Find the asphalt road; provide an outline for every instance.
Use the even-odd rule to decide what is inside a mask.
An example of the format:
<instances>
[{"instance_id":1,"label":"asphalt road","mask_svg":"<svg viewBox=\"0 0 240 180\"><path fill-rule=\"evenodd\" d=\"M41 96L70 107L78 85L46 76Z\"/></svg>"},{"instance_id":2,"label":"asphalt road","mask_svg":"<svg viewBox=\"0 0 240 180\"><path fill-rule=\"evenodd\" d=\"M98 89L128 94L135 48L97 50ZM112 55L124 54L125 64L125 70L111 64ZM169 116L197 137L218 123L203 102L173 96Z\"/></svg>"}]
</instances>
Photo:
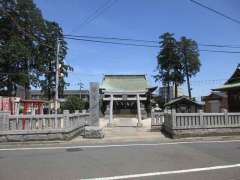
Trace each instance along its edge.
<instances>
[{"instance_id":1,"label":"asphalt road","mask_svg":"<svg viewBox=\"0 0 240 180\"><path fill-rule=\"evenodd\" d=\"M71 147L52 145L50 148L46 146L37 146L27 149L20 149L23 147L7 148L0 146L0 180L70 180L98 178L112 177L108 179L114 179L113 176L117 179L154 179L160 179L173 180L171 179L186 180L190 179L199 180L207 180L211 179L218 180L240 180L240 141L232 141L220 142L171 143L165 143L159 144L155 143L147 144L137 144L139 143L121 145L79 146L71 145Z\"/></svg>"}]
</instances>

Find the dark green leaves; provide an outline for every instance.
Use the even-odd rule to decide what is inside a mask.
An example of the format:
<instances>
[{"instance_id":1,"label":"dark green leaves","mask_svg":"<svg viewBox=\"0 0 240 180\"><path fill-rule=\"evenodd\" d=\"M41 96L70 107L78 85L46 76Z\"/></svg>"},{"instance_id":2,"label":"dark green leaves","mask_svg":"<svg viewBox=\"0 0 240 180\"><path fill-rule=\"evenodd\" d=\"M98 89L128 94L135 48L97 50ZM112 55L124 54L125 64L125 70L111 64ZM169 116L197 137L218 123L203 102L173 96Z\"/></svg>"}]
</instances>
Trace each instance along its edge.
<instances>
[{"instance_id":1,"label":"dark green leaves","mask_svg":"<svg viewBox=\"0 0 240 180\"><path fill-rule=\"evenodd\" d=\"M13 95L12 91L19 85L23 86L25 89L25 95L29 94L28 92L31 87L41 87L50 100L53 97L51 92L44 90L49 88L52 92L54 88L55 76L56 66L55 68L57 38L60 38L60 49L59 60L62 67L61 71L64 75L61 80L60 86L65 87L66 85L64 79L67 75L68 71L73 69L70 66L65 64L63 60L65 58L67 51L67 45L63 37L63 33L61 27L55 22L49 22L42 17L41 12L31 0L0 0L0 75L0 95ZM6 89L7 86L7 90L1 90Z\"/></svg>"}]
</instances>

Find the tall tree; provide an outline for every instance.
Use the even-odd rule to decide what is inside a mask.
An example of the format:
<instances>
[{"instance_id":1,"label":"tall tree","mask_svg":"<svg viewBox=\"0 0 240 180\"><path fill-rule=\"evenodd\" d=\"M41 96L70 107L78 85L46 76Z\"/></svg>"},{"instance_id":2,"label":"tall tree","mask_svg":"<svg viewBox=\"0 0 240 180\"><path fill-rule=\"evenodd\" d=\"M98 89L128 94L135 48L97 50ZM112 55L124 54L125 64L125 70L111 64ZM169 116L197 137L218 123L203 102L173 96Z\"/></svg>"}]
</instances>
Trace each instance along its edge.
<instances>
[{"instance_id":1,"label":"tall tree","mask_svg":"<svg viewBox=\"0 0 240 180\"><path fill-rule=\"evenodd\" d=\"M67 45L63 37L63 33L61 28L57 23L44 20L39 9L35 5L32 0L0 0L0 75L0 94L11 96L16 88L17 85L22 85L25 89L25 98L29 98L29 91L31 87L41 87L50 100L55 93L51 90L55 87L56 57L56 53L57 39L59 39L60 46L59 59L59 64L61 64L61 72L63 75L59 80L61 93L66 85L64 78L68 75L68 71L73 69L70 66L65 64L63 60L65 58L67 51Z\"/></svg>"},{"instance_id":2,"label":"tall tree","mask_svg":"<svg viewBox=\"0 0 240 180\"><path fill-rule=\"evenodd\" d=\"M175 85L175 96L177 96L177 91L178 85L182 84L184 81L183 73L182 72L183 68L180 60L178 56L178 45L176 40L173 36L173 34L167 32L160 36L160 47L161 49L159 54L157 57L157 66L158 74L154 76L155 80L158 81L162 81L163 85L167 85L168 93L167 101L171 100L170 99L170 86L171 84Z\"/></svg>"},{"instance_id":3,"label":"tall tree","mask_svg":"<svg viewBox=\"0 0 240 180\"><path fill-rule=\"evenodd\" d=\"M67 53L67 44L63 36L63 32L60 26L55 22L46 21L46 29L45 38L41 43L39 47L39 54L38 58L45 63L42 63L41 70L43 77L41 81L41 87L44 94L48 99L48 100L53 99L55 95L56 77L55 75L56 71L57 41L59 44L59 58L60 70L59 89L59 96L63 96L63 91L67 84L63 78L68 76L68 71L72 71L74 69L69 65L65 64L64 59Z\"/></svg>"},{"instance_id":4,"label":"tall tree","mask_svg":"<svg viewBox=\"0 0 240 180\"><path fill-rule=\"evenodd\" d=\"M199 57L199 52L197 42L191 39L189 39L185 37L181 37L180 41L178 42L179 56L183 65L184 65L184 78L185 76L187 80L188 92L189 98L191 98L192 97L191 92L190 79L191 77L196 75L200 70L201 64Z\"/></svg>"},{"instance_id":5,"label":"tall tree","mask_svg":"<svg viewBox=\"0 0 240 180\"><path fill-rule=\"evenodd\" d=\"M6 2L9 0L2 0L1 15L0 22L1 26L0 33L1 34L0 39L1 43L0 60L1 72L5 79L5 83L1 83L0 87L1 86L7 86L7 95L12 95L12 90L19 84L25 87L25 93L29 98L29 90L31 85L37 87L39 84L39 73L36 67L39 62L36 61L36 46L38 45L43 33L44 29L44 21L40 11L31 0L17 0Z\"/></svg>"}]
</instances>

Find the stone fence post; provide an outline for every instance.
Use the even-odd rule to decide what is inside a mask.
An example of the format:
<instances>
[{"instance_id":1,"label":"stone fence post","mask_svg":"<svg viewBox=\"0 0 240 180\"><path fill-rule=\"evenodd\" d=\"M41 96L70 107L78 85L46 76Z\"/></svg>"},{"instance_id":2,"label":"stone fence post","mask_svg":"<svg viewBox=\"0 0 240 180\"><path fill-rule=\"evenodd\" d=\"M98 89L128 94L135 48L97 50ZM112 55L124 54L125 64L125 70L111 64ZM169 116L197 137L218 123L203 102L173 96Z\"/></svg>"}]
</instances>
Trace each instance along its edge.
<instances>
[{"instance_id":1,"label":"stone fence post","mask_svg":"<svg viewBox=\"0 0 240 180\"><path fill-rule=\"evenodd\" d=\"M230 125L228 118L228 110L226 109L221 110L223 111L224 115L224 122L226 126Z\"/></svg>"},{"instance_id":2,"label":"stone fence post","mask_svg":"<svg viewBox=\"0 0 240 180\"><path fill-rule=\"evenodd\" d=\"M174 109L172 109L171 116L172 125L172 129L175 129L176 127L176 110Z\"/></svg>"},{"instance_id":3,"label":"stone fence post","mask_svg":"<svg viewBox=\"0 0 240 180\"><path fill-rule=\"evenodd\" d=\"M10 113L8 112L0 112L0 131L5 131L9 130L9 117Z\"/></svg>"},{"instance_id":4,"label":"stone fence post","mask_svg":"<svg viewBox=\"0 0 240 180\"><path fill-rule=\"evenodd\" d=\"M203 110L199 110L199 117L200 115L199 120L200 120L199 125L201 128L204 128L205 124L203 118Z\"/></svg>"},{"instance_id":5,"label":"stone fence post","mask_svg":"<svg viewBox=\"0 0 240 180\"><path fill-rule=\"evenodd\" d=\"M69 118L69 110L65 110L63 111L64 117L64 128L70 128L71 126Z\"/></svg>"}]
</instances>

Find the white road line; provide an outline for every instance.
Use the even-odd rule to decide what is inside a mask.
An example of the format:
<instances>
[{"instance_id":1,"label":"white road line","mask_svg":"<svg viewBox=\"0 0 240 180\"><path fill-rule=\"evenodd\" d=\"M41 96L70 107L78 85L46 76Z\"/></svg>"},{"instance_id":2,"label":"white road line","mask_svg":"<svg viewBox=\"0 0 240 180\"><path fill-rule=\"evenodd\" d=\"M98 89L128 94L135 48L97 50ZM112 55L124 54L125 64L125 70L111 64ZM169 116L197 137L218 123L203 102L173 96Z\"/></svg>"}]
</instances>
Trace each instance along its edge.
<instances>
[{"instance_id":1,"label":"white road line","mask_svg":"<svg viewBox=\"0 0 240 180\"><path fill-rule=\"evenodd\" d=\"M199 168L188 169L182 170L165 171L159 172L155 172L139 174L125 175L120 176L106 177L92 178L84 179L80 179L83 180L114 180L123 179L138 178L143 177L158 176L163 175L178 174L187 173L196 172L207 171L216 170L232 168L239 168L240 166L240 164L234 164L230 165L214 166L209 167Z\"/></svg>"},{"instance_id":2,"label":"white road line","mask_svg":"<svg viewBox=\"0 0 240 180\"><path fill-rule=\"evenodd\" d=\"M223 141L191 141L193 142L187 141L174 142L160 143L151 143L133 144L120 144L102 145L90 145L72 146L65 146L47 147L38 147L20 148L0 148L0 151L19 151L36 150L49 150L64 149L85 148L103 148L120 147L126 147L143 146L155 146L170 145L187 144L200 144L217 143L227 143L236 142L240 142L240 140L227 140Z\"/></svg>"}]
</instances>

